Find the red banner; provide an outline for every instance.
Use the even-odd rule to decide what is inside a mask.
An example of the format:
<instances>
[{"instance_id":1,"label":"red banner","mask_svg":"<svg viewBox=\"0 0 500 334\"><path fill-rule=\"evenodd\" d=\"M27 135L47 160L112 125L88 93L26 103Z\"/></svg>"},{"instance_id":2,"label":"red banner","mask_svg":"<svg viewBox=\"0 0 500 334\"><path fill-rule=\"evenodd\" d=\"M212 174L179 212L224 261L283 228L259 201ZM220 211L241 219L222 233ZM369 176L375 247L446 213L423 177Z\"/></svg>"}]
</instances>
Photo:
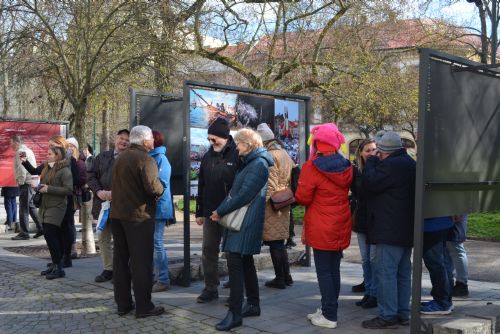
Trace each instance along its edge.
<instances>
[{"instance_id":1,"label":"red banner","mask_svg":"<svg viewBox=\"0 0 500 334\"><path fill-rule=\"evenodd\" d=\"M66 125L54 123L46 123L23 121L0 121L0 187L9 186L16 186L14 174L14 160L15 152L11 146L10 138L15 134L22 136L25 145L33 151L38 165L46 159L48 147L48 140L55 135L61 135L65 136L65 129Z\"/></svg>"}]
</instances>

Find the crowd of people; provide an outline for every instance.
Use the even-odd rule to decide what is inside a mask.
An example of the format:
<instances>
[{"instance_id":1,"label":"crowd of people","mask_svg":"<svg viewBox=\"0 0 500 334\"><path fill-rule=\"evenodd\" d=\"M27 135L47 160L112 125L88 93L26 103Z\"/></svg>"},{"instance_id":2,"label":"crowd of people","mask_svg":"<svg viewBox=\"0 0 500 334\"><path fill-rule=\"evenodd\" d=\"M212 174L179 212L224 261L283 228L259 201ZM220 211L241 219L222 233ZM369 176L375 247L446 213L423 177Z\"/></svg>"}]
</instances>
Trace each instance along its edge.
<instances>
[{"instance_id":1,"label":"crowd of people","mask_svg":"<svg viewBox=\"0 0 500 334\"><path fill-rule=\"evenodd\" d=\"M399 134L390 131L377 134L376 138L363 140L357 149L355 162L351 163L339 152L345 138L334 123L319 125L311 129L311 157L303 164L297 184L293 184L292 171L296 166L281 141L264 122L255 130L244 128L231 137L228 122L220 117L207 128L210 148L201 160L196 205L196 223L203 227L202 260L204 287L196 302L209 303L219 298L219 254L223 252L228 264L229 280L225 284L230 290L227 315L214 327L223 332L242 325L243 318L261 316L258 279L253 257L261 252L262 245L268 246L276 277L264 283L267 288L286 289L293 285L287 250L291 236L290 221L292 201L305 207L302 236L302 243L312 248L322 306L306 317L316 326L336 329L341 281L340 265L344 250L350 245L352 231L356 232L361 256L364 282L352 289L366 293L355 305L365 308L378 307L379 316L361 323L364 328L382 329L408 325L410 316L411 272L416 164L403 147ZM37 227L35 238L44 235L52 261L41 273L48 279L64 278L64 269L72 266L76 236L74 214L82 205L83 195L89 188L93 194L92 215L100 231L98 241L104 270L94 278L96 282L113 281L117 312L121 317L134 310L137 318L161 315L165 310L151 302L151 293L170 289L168 259L164 245L165 225L173 216L170 180L171 170L162 133L145 126L136 126L130 130L124 129L117 132L112 150L102 152L94 158L89 149L82 153L75 138L51 137L46 161L37 166L33 153L18 136L12 137L11 143L16 152L14 170L19 189L2 189L10 225L15 219L15 194L20 191L20 231L13 240L29 240L28 221L30 214ZM453 309L452 296L467 296L467 259L463 245L466 233L466 216L426 218L424 238L424 262L430 272L433 300L421 303L422 314L449 314ZM289 197L282 206L275 203L277 194ZM109 219L101 218L109 207ZM34 201L37 192L38 211Z\"/></svg>"}]
</instances>

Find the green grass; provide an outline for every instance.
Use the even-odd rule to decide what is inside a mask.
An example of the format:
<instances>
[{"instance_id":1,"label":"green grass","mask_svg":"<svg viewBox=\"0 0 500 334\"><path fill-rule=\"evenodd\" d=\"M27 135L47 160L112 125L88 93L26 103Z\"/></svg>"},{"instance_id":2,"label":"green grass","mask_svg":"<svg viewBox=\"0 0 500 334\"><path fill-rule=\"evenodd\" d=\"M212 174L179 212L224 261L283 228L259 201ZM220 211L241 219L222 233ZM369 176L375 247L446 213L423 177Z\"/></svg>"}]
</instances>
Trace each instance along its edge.
<instances>
[{"instance_id":1,"label":"green grass","mask_svg":"<svg viewBox=\"0 0 500 334\"><path fill-rule=\"evenodd\" d=\"M492 241L500 242L500 211L489 213L474 213L469 215L468 226L468 230L467 234L469 238Z\"/></svg>"},{"instance_id":2,"label":"green grass","mask_svg":"<svg viewBox=\"0 0 500 334\"><path fill-rule=\"evenodd\" d=\"M304 207L300 206L298 206L293 208L292 212L293 216L295 222L298 223L302 222L305 211ZM194 200L190 200L190 213L195 213L196 211L196 201ZM177 209L179 210L183 210L184 206L184 204L183 200L181 200L177 202Z\"/></svg>"}]
</instances>

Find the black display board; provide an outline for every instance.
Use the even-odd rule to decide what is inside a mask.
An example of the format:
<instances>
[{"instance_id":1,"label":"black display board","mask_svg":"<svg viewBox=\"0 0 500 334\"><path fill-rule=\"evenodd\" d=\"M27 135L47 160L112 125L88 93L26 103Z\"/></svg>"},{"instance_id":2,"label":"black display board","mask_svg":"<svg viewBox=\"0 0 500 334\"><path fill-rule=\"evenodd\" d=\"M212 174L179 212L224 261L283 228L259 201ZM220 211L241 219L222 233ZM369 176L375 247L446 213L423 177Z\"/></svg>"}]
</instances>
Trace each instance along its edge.
<instances>
[{"instance_id":1,"label":"black display board","mask_svg":"<svg viewBox=\"0 0 500 334\"><path fill-rule=\"evenodd\" d=\"M482 211L500 210L500 132L498 128L500 121L500 72L497 65L485 65L429 49L421 49L420 54L420 66L417 171L416 179L412 293L411 326L411 333L428 333L431 329L421 321L420 314L424 218L445 216Z\"/></svg>"},{"instance_id":2,"label":"black display board","mask_svg":"<svg viewBox=\"0 0 500 334\"><path fill-rule=\"evenodd\" d=\"M167 149L167 157L172 168L171 183L171 191L172 195L183 195L183 180L184 174L182 156L183 158L183 141L184 133L183 101L182 97L172 95L153 91L131 89L131 127L139 124L148 126L153 130L161 131L164 136L165 142L164 144Z\"/></svg>"}]
</instances>

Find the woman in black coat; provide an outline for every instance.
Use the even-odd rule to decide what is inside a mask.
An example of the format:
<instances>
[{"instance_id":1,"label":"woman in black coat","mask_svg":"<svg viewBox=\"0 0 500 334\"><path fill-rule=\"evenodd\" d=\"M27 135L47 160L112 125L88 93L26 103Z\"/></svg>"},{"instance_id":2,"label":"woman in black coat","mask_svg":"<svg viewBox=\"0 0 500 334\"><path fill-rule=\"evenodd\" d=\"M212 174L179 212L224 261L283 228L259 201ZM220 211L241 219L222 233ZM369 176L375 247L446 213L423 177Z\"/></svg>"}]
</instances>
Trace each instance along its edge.
<instances>
[{"instance_id":1,"label":"woman in black coat","mask_svg":"<svg viewBox=\"0 0 500 334\"><path fill-rule=\"evenodd\" d=\"M352 196L351 203L355 203L353 215L353 231L356 232L362 261L363 275L364 279L365 293L364 297L360 300L355 304L364 308L372 308L377 306L376 289L376 282L372 273L372 267L371 260L374 256L374 245L367 244L367 216L366 191L363 186L362 177L363 171L367 158L371 155L375 155L376 151L376 144L374 139L369 138L362 141L356 151L356 161L354 170L354 176L351 188Z\"/></svg>"}]
</instances>

